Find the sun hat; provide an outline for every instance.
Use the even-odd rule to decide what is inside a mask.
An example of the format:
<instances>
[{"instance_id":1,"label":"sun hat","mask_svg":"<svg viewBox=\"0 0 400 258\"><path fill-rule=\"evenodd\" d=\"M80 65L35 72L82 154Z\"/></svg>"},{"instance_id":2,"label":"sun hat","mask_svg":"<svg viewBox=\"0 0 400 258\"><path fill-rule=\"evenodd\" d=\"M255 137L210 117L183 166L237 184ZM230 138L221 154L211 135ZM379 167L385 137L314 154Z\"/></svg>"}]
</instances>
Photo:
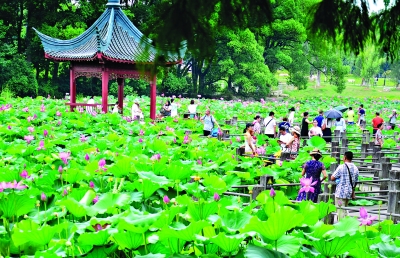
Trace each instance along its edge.
<instances>
[{"instance_id":1,"label":"sun hat","mask_svg":"<svg viewBox=\"0 0 400 258\"><path fill-rule=\"evenodd\" d=\"M317 155L317 154L322 156L322 154L318 148L314 148L310 153L310 155Z\"/></svg>"},{"instance_id":2,"label":"sun hat","mask_svg":"<svg viewBox=\"0 0 400 258\"><path fill-rule=\"evenodd\" d=\"M139 99L136 98L134 101L134 103L139 103Z\"/></svg>"},{"instance_id":3,"label":"sun hat","mask_svg":"<svg viewBox=\"0 0 400 258\"><path fill-rule=\"evenodd\" d=\"M396 109L394 109L391 111L396 113L397 112Z\"/></svg>"},{"instance_id":4,"label":"sun hat","mask_svg":"<svg viewBox=\"0 0 400 258\"><path fill-rule=\"evenodd\" d=\"M302 134L300 132L300 127L299 126L295 126L291 128L290 127L290 132L294 132L298 134L298 135Z\"/></svg>"}]
</instances>

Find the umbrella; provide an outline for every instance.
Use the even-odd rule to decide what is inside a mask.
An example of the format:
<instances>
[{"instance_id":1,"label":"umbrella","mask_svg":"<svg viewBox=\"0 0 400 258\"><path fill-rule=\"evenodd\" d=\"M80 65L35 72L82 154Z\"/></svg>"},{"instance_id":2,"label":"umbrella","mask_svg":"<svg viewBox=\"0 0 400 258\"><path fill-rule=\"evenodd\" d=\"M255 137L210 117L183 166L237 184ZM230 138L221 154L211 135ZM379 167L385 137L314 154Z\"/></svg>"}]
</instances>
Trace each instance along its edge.
<instances>
[{"instance_id":1,"label":"umbrella","mask_svg":"<svg viewBox=\"0 0 400 258\"><path fill-rule=\"evenodd\" d=\"M335 109L331 109L331 110L326 111L324 114L326 118L336 119L337 118L342 118L342 112L339 111Z\"/></svg>"},{"instance_id":2,"label":"umbrella","mask_svg":"<svg viewBox=\"0 0 400 258\"><path fill-rule=\"evenodd\" d=\"M336 107L333 109L340 110L338 111L343 112L347 110L348 108L349 107L341 106L337 106L339 107Z\"/></svg>"}]
</instances>

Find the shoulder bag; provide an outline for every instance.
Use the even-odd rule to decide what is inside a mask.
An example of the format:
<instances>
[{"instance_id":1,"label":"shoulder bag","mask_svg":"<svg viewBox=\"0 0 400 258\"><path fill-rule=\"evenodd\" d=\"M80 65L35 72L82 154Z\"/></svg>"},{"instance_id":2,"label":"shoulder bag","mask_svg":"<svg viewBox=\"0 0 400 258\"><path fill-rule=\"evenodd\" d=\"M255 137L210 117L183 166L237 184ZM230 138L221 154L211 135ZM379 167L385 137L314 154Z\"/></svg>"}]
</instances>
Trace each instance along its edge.
<instances>
[{"instance_id":1,"label":"shoulder bag","mask_svg":"<svg viewBox=\"0 0 400 258\"><path fill-rule=\"evenodd\" d=\"M354 200L355 200L355 188L356 184L353 185L351 174L348 166L346 165L348 164L344 164L346 167L348 171L350 183L351 184L352 192L351 199Z\"/></svg>"}]
</instances>

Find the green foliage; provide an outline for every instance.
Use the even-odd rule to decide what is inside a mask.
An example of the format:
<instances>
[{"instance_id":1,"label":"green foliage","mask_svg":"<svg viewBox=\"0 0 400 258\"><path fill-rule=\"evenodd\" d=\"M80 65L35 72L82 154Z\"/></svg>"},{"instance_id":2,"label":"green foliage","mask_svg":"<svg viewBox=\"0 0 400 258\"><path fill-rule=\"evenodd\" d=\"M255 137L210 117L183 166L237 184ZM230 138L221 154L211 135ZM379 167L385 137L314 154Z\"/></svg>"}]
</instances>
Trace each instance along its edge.
<instances>
[{"instance_id":1,"label":"green foliage","mask_svg":"<svg viewBox=\"0 0 400 258\"><path fill-rule=\"evenodd\" d=\"M187 81L185 77L177 77L174 73L170 72L169 72L164 79L160 89L163 92L167 92L171 94L179 95L183 93L187 93L188 87Z\"/></svg>"}]
</instances>

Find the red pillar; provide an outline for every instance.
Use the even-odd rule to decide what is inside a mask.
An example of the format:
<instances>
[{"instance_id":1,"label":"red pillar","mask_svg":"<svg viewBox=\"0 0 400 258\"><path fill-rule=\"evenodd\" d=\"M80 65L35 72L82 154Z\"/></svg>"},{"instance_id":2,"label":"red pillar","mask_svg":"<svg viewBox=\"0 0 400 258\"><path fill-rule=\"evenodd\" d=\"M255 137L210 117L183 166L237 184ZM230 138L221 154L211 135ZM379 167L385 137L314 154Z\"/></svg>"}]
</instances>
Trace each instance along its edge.
<instances>
[{"instance_id":1,"label":"red pillar","mask_svg":"<svg viewBox=\"0 0 400 258\"><path fill-rule=\"evenodd\" d=\"M156 117L156 77L155 75L150 83L150 118L154 120Z\"/></svg>"},{"instance_id":2,"label":"red pillar","mask_svg":"<svg viewBox=\"0 0 400 258\"><path fill-rule=\"evenodd\" d=\"M75 79L74 70L73 66L71 66L70 71L70 103L76 103L76 83ZM70 107L70 111L74 111L75 107L76 106L71 105Z\"/></svg>"},{"instance_id":3,"label":"red pillar","mask_svg":"<svg viewBox=\"0 0 400 258\"><path fill-rule=\"evenodd\" d=\"M124 78L117 78L118 88L118 103L120 104L118 104L121 111L121 114L123 114L123 107L124 91Z\"/></svg>"},{"instance_id":4,"label":"red pillar","mask_svg":"<svg viewBox=\"0 0 400 258\"><path fill-rule=\"evenodd\" d=\"M102 111L105 113L109 112L108 111L108 89L109 75L107 70L103 69L102 74Z\"/></svg>"}]
</instances>

